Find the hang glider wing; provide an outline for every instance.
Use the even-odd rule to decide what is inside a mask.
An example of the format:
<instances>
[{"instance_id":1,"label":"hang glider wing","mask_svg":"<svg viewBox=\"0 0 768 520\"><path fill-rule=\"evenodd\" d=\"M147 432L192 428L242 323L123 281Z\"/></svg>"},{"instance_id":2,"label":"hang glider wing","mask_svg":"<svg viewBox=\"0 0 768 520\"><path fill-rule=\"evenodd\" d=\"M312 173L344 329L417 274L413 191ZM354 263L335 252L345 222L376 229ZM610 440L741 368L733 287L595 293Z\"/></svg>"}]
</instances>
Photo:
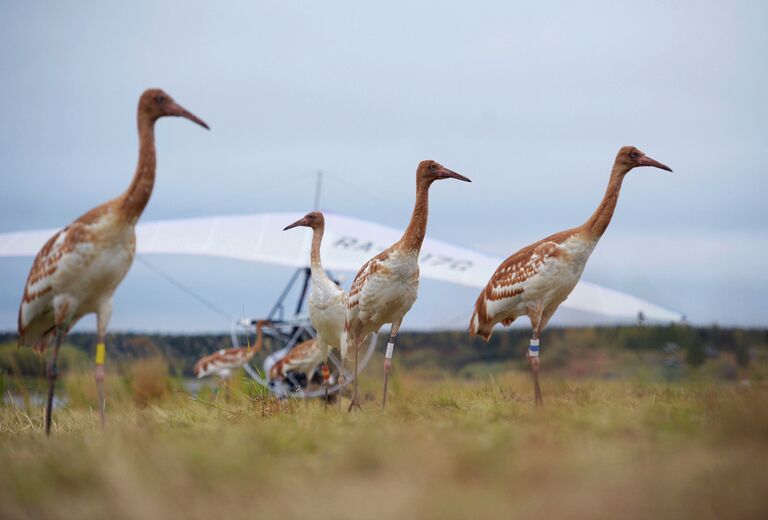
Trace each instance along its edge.
<instances>
[{"instance_id":1,"label":"hang glider wing","mask_svg":"<svg viewBox=\"0 0 768 520\"><path fill-rule=\"evenodd\" d=\"M300 213L263 213L257 214L154 221L137 224L137 254L152 254L205 255L295 267L305 266L309 259L311 232L307 228L282 232L284 226L302 217ZM324 267L333 271L356 272L365 261L400 238L403 231L368 221L327 212L322 254ZM423 244L420 261L421 276L454 284L482 288L502 260L438 240L427 238ZM636 320L641 315L648 320L662 322L675 322L683 320L683 315L630 295L582 280L561 307L599 315L620 321ZM0 234L0 257L21 256L34 256L56 229Z\"/></svg>"}]
</instances>

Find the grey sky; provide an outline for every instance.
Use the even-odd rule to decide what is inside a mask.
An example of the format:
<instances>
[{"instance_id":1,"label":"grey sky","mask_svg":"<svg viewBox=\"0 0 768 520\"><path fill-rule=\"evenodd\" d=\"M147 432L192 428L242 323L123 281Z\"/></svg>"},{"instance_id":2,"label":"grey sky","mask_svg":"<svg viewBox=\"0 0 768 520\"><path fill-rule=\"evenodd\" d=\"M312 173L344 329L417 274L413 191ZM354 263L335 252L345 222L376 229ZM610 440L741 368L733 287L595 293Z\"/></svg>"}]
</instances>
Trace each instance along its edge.
<instances>
[{"instance_id":1,"label":"grey sky","mask_svg":"<svg viewBox=\"0 0 768 520\"><path fill-rule=\"evenodd\" d=\"M211 133L178 119L158 123L158 181L144 219L252 212L311 209L315 170L328 172L322 207L395 226L405 226L412 206L415 164L430 157L474 179L472 185L444 182L432 188L430 236L502 256L549 233L581 223L593 211L603 192L613 158L620 145L633 144L675 169L674 174L642 168L628 176L614 220L586 269L585 278L684 312L696 323L768 325L767 277L763 263L768 251L768 219L765 212L768 128L768 9L764 2L482 2L388 2L375 6L361 2L98 2L0 2L0 231L63 226L82 212L125 189L136 162L135 106L142 89L159 85L211 125ZM233 314L265 312L291 270L219 260L171 257L149 259ZM227 328L225 322L137 263L116 296L112 329L196 331ZM476 292L427 282L409 320L412 327L466 321ZM0 329L14 329L18 302L31 259L0 260Z\"/></svg>"}]
</instances>

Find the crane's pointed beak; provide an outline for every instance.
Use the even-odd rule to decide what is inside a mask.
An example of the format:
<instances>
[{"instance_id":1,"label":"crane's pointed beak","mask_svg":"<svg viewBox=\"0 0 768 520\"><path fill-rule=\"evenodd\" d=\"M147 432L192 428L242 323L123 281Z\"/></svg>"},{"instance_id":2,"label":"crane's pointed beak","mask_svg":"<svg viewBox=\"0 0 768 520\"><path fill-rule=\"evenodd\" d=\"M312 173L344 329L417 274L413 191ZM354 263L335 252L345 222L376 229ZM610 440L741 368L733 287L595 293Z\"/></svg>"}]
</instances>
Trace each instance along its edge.
<instances>
[{"instance_id":1,"label":"crane's pointed beak","mask_svg":"<svg viewBox=\"0 0 768 520\"><path fill-rule=\"evenodd\" d=\"M669 167L664 164L657 161L647 156L642 156L638 161L639 166L648 166L657 168L671 172L674 171Z\"/></svg>"},{"instance_id":2,"label":"crane's pointed beak","mask_svg":"<svg viewBox=\"0 0 768 520\"><path fill-rule=\"evenodd\" d=\"M202 120L181 106L174 102L174 105L171 111L174 116L183 117L203 127L208 130L210 130L209 126Z\"/></svg>"},{"instance_id":3,"label":"crane's pointed beak","mask_svg":"<svg viewBox=\"0 0 768 520\"><path fill-rule=\"evenodd\" d=\"M308 224L306 217L304 217L300 219L289 225L282 229L284 231L300 226L307 226Z\"/></svg>"},{"instance_id":4,"label":"crane's pointed beak","mask_svg":"<svg viewBox=\"0 0 768 520\"><path fill-rule=\"evenodd\" d=\"M449 169L443 167L440 171L440 179L448 178L452 178L466 182L473 182L469 178L462 175Z\"/></svg>"}]
</instances>

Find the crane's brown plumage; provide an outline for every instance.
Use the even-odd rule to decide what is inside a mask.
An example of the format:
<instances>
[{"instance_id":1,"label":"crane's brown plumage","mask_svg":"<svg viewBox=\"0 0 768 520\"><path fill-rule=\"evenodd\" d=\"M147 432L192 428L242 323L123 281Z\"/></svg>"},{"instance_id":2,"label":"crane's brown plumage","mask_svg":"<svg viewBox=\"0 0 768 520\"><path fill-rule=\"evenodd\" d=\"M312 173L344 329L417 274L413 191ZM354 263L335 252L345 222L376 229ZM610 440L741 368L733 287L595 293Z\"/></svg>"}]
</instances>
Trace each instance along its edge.
<instances>
[{"instance_id":1,"label":"crane's brown plumage","mask_svg":"<svg viewBox=\"0 0 768 520\"><path fill-rule=\"evenodd\" d=\"M620 149L616 157L607 188L601 203L589 219L581 226L557 233L521 249L502 262L478 297L470 320L469 329L471 335L478 335L486 341L490 339L495 324L500 323L507 326L520 316L527 315L531 320L536 349L529 359L534 377L536 404L542 403L538 380L538 341L541 332L562 302L566 299L577 283L592 251L607 228L615 210L624 176L635 167L650 166L670 171L670 168L648 157L635 147L627 146Z\"/></svg>"},{"instance_id":2,"label":"crane's brown plumage","mask_svg":"<svg viewBox=\"0 0 768 520\"><path fill-rule=\"evenodd\" d=\"M478 327L474 328L470 324L470 332L480 336L487 341L489 341L494 323L502 322L504 326L508 326L519 316L511 314L498 321L494 322L488 311L488 302L494 302L514 297L524 293L524 283L539 272L542 266L551 258L558 258L565 254L558 246L576 233L577 229L573 229L557 233L523 248L503 261L494 273L486 286L477 299L474 310L473 321L477 319Z\"/></svg>"},{"instance_id":3,"label":"crane's brown plumage","mask_svg":"<svg viewBox=\"0 0 768 520\"><path fill-rule=\"evenodd\" d=\"M56 307L54 300L55 296L67 292L90 267L97 258L100 249L121 248L132 259L135 249L135 239L131 233L120 233L120 229L108 230L100 220L109 210L108 203L93 209L77 219L71 224L53 235L46 243L35 258L26 283L18 315L19 345L30 345L40 352L44 351L57 325L66 326L65 334L84 314L97 311L94 305L74 305L68 301ZM122 278L117 272L114 280L105 280L101 276L98 281L107 281L102 287L94 287L92 291L110 295ZM111 222L109 226L115 226L116 222ZM101 299L91 296L90 300Z\"/></svg>"},{"instance_id":4,"label":"crane's brown plumage","mask_svg":"<svg viewBox=\"0 0 768 520\"><path fill-rule=\"evenodd\" d=\"M390 257L390 250L387 249L367 261L360 269L357 273L353 281L348 294L350 298L348 305L349 309L359 304L359 300L357 296L366 284L368 277L376 275L377 273L385 276L390 274L384 263Z\"/></svg>"}]
</instances>

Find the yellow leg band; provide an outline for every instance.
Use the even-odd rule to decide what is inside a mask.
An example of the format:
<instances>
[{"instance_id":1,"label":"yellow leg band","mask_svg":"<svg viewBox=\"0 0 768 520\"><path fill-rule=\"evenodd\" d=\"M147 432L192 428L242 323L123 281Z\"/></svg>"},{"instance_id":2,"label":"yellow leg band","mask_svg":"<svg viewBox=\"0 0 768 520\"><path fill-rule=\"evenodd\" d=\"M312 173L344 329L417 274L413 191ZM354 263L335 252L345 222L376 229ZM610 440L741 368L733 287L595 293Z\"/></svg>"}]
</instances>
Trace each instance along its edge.
<instances>
[{"instance_id":1,"label":"yellow leg band","mask_svg":"<svg viewBox=\"0 0 768 520\"><path fill-rule=\"evenodd\" d=\"M106 352L104 343L99 343L96 345L95 364L99 365L103 365L105 361L105 356Z\"/></svg>"}]
</instances>

